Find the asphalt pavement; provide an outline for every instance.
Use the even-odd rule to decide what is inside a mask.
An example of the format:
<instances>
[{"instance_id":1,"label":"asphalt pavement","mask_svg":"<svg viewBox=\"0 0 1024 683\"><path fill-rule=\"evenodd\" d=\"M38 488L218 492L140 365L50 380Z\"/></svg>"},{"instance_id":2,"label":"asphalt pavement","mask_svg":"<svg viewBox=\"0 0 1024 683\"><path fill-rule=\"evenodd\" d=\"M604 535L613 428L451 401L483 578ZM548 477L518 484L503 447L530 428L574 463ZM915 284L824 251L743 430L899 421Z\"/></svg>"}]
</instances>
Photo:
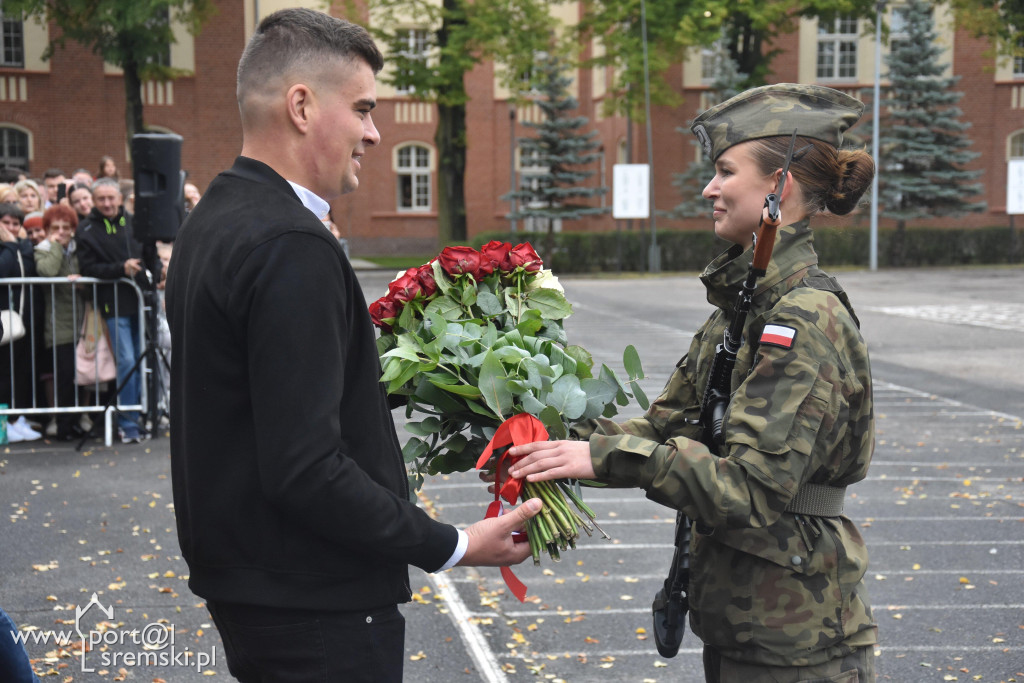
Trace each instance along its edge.
<instances>
[{"instance_id":1,"label":"asphalt pavement","mask_svg":"<svg viewBox=\"0 0 1024 683\"><path fill-rule=\"evenodd\" d=\"M878 431L876 453L868 478L850 491L845 508L865 536L871 555L867 586L881 631L876 660L879 681L1024 681L1024 343L1024 270L1016 268L838 272L858 312L872 355ZM170 489L168 440L163 436L145 444L107 448L97 441L78 453L72 445L40 442L0 447L0 497L8 514L0 523L0 603L22 631L37 672L47 681L173 681L230 680L219 637L201 600L187 589L188 570L178 550ZM508 593L496 569L457 568L437 576L411 571L415 600L402 608L407 620L405 679L412 682L551 680L574 681L702 681L698 641L689 632L677 658L660 658L652 642L649 606L670 559L673 513L633 490L587 491L587 499L613 540L586 539L559 561L515 568L530 592L523 604ZM619 368L625 345L637 346L647 374L645 390L655 395L710 309L694 275L561 279L576 311L566 326L571 341L588 348L597 360ZM464 526L482 517L490 496L472 473L428 480L420 500L441 519ZM393 274L366 270L359 275L369 301L382 294ZM77 624L94 645L82 661L75 610L85 610Z\"/></svg>"}]
</instances>

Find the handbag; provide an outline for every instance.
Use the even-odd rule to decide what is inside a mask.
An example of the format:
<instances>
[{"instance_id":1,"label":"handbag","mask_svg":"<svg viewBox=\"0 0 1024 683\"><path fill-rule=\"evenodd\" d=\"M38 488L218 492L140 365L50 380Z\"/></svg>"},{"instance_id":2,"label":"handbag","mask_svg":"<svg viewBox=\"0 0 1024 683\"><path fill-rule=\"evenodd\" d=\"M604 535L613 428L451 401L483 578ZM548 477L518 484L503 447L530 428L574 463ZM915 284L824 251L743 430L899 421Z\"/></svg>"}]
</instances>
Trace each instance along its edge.
<instances>
[{"instance_id":1,"label":"handbag","mask_svg":"<svg viewBox=\"0 0 1024 683\"><path fill-rule=\"evenodd\" d=\"M116 365L109 341L109 336L105 322L98 312L91 307L87 306L79 339L76 345L76 356L75 365L76 373L75 384L81 386L87 386L110 381L116 379Z\"/></svg>"},{"instance_id":2,"label":"handbag","mask_svg":"<svg viewBox=\"0 0 1024 683\"><path fill-rule=\"evenodd\" d=\"M5 345L20 339L25 336L26 330L22 316L24 301L24 290L25 284L21 284L19 308L17 311L10 309L0 310L0 324L2 324L2 340L0 340L0 345ZM16 250L16 254L21 272L21 278L25 277L24 266L20 252Z\"/></svg>"}]
</instances>

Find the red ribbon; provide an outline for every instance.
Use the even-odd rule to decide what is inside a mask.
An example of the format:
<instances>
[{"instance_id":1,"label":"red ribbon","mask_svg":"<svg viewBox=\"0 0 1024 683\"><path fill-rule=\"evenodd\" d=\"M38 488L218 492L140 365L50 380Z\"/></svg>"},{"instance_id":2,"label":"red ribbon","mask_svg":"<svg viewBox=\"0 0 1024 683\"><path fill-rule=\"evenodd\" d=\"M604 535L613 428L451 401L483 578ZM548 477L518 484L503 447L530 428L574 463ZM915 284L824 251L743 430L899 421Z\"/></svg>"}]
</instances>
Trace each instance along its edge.
<instances>
[{"instance_id":1,"label":"red ribbon","mask_svg":"<svg viewBox=\"0 0 1024 683\"><path fill-rule=\"evenodd\" d=\"M477 469L483 469L495 450L506 448L496 463L495 492L495 500L490 503L484 519L500 516L504 511L502 498L511 505L515 505L522 491L524 480L510 477L501 485L498 481L506 458L511 464L520 458L510 456L506 447L548 440L548 433L540 420L528 413L520 413L502 423L480 457L476 465ZM508 566L500 568L502 577L512 594L521 602L525 601L527 587L514 574ZM517 543L527 542L526 532L513 532L513 540Z\"/></svg>"}]
</instances>

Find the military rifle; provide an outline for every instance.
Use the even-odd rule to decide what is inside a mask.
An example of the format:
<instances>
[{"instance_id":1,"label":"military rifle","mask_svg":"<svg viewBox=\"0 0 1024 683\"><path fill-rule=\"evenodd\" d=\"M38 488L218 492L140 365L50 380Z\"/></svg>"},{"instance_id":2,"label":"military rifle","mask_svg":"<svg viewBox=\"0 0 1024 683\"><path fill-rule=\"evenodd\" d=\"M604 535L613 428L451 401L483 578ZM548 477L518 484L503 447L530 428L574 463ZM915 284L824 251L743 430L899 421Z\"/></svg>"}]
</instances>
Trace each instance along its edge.
<instances>
[{"instance_id":1,"label":"military rifle","mask_svg":"<svg viewBox=\"0 0 1024 683\"><path fill-rule=\"evenodd\" d=\"M735 314L716 349L701 405L701 414L698 423L702 429L702 441L714 455L721 455L724 447L724 418L731 395L731 380L737 357L743 342L742 335L758 281L765 274L772 255L778 227L781 221L780 204L794 150L797 134L794 129L789 145L776 191L766 195L762 215L754 240L754 253L735 305ZM677 516L674 554L668 576L652 603L655 642L660 655L669 658L676 656L682 641L688 609L689 568L689 551L692 521L680 512Z\"/></svg>"}]
</instances>

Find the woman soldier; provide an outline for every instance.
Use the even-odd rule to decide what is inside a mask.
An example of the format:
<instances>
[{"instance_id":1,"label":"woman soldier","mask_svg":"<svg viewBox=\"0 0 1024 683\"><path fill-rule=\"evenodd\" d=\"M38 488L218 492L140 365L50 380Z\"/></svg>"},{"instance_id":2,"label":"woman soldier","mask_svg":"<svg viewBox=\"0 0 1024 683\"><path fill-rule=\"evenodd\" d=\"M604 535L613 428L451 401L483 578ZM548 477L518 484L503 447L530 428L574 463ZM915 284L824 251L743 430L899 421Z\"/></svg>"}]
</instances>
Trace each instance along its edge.
<instances>
[{"instance_id":1,"label":"woman soldier","mask_svg":"<svg viewBox=\"0 0 1024 683\"><path fill-rule=\"evenodd\" d=\"M605 419L579 426L575 434L586 441L538 442L512 448L512 476L533 481L569 477L643 488L652 500L674 508L693 521L688 592L691 627L704 643L704 667L707 682L874 681L873 650L877 632L862 579L868 565L865 544L853 523L841 513L844 487L864 479L873 450L873 413L868 352L847 297L836 281L818 268L808 218L820 213L849 214L873 179L874 163L866 152L840 149L844 132L860 118L863 104L833 89L811 85L778 84L749 90L702 113L691 126L717 171L702 195L712 201L716 234L734 245L710 264L701 276L716 310L703 325L660 396L644 417L617 424ZM753 236L761 221L766 195L781 187L782 220L766 275L757 283L731 382L722 446L712 453L697 421L715 350L735 313L734 305L751 261ZM779 183L794 129L798 135L786 182ZM810 500L810 493L822 494L827 503Z\"/></svg>"}]
</instances>

